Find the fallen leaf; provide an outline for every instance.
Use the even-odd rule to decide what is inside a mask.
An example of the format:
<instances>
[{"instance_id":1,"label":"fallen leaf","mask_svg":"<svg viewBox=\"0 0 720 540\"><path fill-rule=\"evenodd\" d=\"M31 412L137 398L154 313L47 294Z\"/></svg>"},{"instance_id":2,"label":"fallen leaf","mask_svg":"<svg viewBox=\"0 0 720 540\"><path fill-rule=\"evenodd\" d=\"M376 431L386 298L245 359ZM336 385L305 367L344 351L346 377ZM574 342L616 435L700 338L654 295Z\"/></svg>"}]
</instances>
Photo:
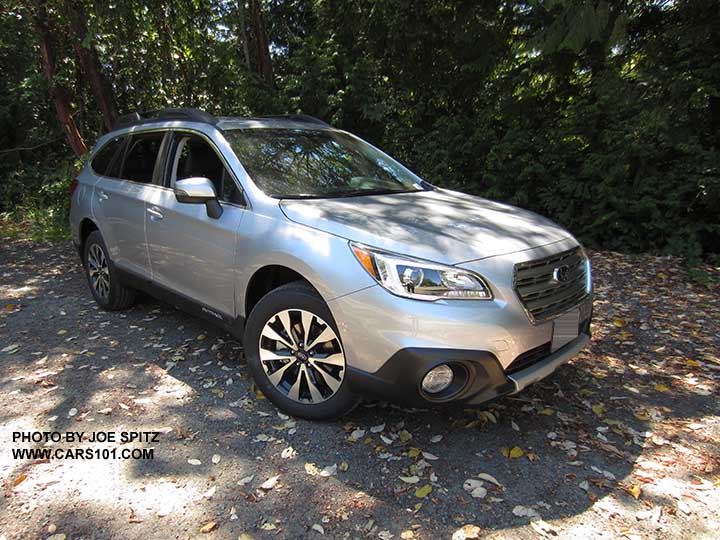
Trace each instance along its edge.
<instances>
[{"instance_id":1,"label":"fallen leaf","mask_svg":"<svg viewBox=\"0 0 720 540\"><path fill-rule=\"evenodd\" d=\"M670 388L663 384L656 384L654 388L656 391L661 392L669 392L670 390Z\"/></svg>"},{"instance_id":2,"label":"fallen leaf","mask_svg":"<svg viewBox=\"0 0 720 540\"><path fill-rule=\"evenodd\" d=\"M217 526L217 522L213 521L210 522L202 526L199 531L202 533L208 533L214 530Z\"/></svg>"},{"instance_id":3,"label":"fallen leaf","mask_svg":"<svg viewBox=\"0 0 720 540\"><path fill-rule=\"evenodd\" d=\"M510 459L516 459L521 457L524 455L524 451L519 447L516 446L511 449L507 447L502 447L502 454L506 457Z\"/></svg>"},{"instance_id":4,"label":"fallen leaf","mask_svg":"<svg viewBox=\"0 0 720 540\"><path fill-rule=\"evenodd\" d=\"M348 439L349 440L353 442L357 441L364 437L365 433L365 430L361 429L355 429L350 435Z\"/></svg>"},{"instance_id":5,"label":"fallen leaf","mask_svg":"<svg viewBox=\"0 0 720 540\"><path fill-rule=\"evenodd\" d=\"M481 530L479 526L473 525L465 525L454 532L452 536L452 540L479 540Z\"/></svg>"},{"instance_id":6,"label":"fallen leaf","mask_svg":"<svg viewBox=\"0 0 720 540\"><path fill-rule=\"evenodd\" d=\"M28 478L27 474L22 473L24 474L20 474L13 482L13 486L17 486L25 480Z\"/></svg>"},{"instance_id":7,"label":"fallen leaf","mask_svg":"<svg viewBox=\"0 0 720 540\"><path fill-rule=\"evenodd\" d=\"M399 479L404 482L409 484L413 484L417 483L421 480L418 476L414 475L412 476L399 476Z\"/></svg>"},{"instance_id":8,"label":"fallen leaf","mask_svg":"<svg viewBox=\"0 0 720 540\"><path fill-rule=\"evenodd\" d=\"M603 412L603 408L604 409L602 404L593 404L591 408L594 414L598 416L601 416Z\"/></svg>"},{"instance_id":9,"label":"fallen leaf","mask_svg":"<svg viewBox=\"0 0 720 540\"><path fill-rule=\"evenodd\" d=\"M377 425L370 428L370 431L373 433L379 433L383 431L385 427L385 424L383 423L378 425Z\"/></svg>"},{"instance_id":10,"label":"fallen leaf","mask_svg":"<svg viewBox=\"0 0 720 540\"><path fill-rule=\"evenodd\" d=\"M436 443L440 442L443 438L443 436L441 435L436 435L432 437L431 436L430 442L432 443Z\"/></svg>"},{"instance_id":11,"label":"fallen leaf","mask_svg":"<svg viewBox=\"0 0 720 540\"><path fill-rule=\"evenodd\" d=\"M428 496L432 491L432 487L429 483L425 485L416 489L415 493L415 497L420 498L424 498Z\"/></svg>"},{"instance_id":12,"label":"fallen leaf","mask_svg":"<svg viewBox=\"0 0 720 540\"><path fill-rule=\"evenodd\" d=\"M324 534L324 528L319 524L313 524L311 528L317 532L321 534Z\"/></svg>"},{"instance_id":13,"label":"fallen leaf","mask_svg":"<svg viewBox=\"0 0 720 540\"><path fill-rule=\"evenodd\" d=\"M320 470L319 476L323 477L327 477L335 475L337 471L337 464L332 464L334 465L324 467L321 471Z\"/></svg>"},{"instance_id":14,"label":"fallen leaf","mask_svg":"<svg viewBox=\"0 0 720 540\"><path fill-rule=\"evenodd\" d=\"M191 458L186 461L191 465L196 466L203 464L202 463L199 459Z\"/></svg>"},{"instance_id":15,"label":"fallen leaf","mask_svg":"<svg viewBox=\"0 0 720 540\"><path fill-rule=\"evenodd\" d=\"M438 460L439 458L433 454L432 454L428 452L422 452L423 457L427 460L433 461L434 460Z\"/></svg>"},{"instance_id":16,"label":"fallen leaf","mask_svg":"<svg viewBox=\"0 0 720 540\"><path fill-rule=\"evenodd\" d=\"M513 509L512 513L517 516L522 517L539 517L537 511L532 508L520 505L516 505Z\"/></svg>"},{"instance_id":17,"label":"fallen leaf","mask_svg":"<svg viewBox=\"0 0 720 540\"><path fill-rule=\"evenodd\" d=\"M279 477L279 475L278 475L271 477L258 487L260 488L258 489L265 490L269 490L273 489L276 485L278 481Z\"/></svg>"},{"instance_id":18,"label":"fallen leaf","mask_svg":"<svg viewBox=\"0 0 720 540\"><path fill-rule=\"evenodd\" d=\"M409 441L412 437L412 435L406 430L402 430L399 435L402 443Z\"/></svg>"},{"instance_id":19,"label":"fallen leaf","mask_svg":"<svg viewBox=\"0 0 720 540\"><path fill-rule=\"evenodd\" d=\"M390 532L391 531L385 530L378 533L378 537L382 540L390 540L395 537L393 536L395 535Z\"/></svg>"},{"instance_id":20,"label":"fallen leaf","mask_svg":"<svg viewBox=\"0 0 720 540\"><path fill-rule=\"evenodd\" d=\"M262 530L271 531L277 529L276 525L272 524L274 523L266 522L260 527Z\"/></svg>"},{"instance_id":21,"label":"fallen leaf","mask_svg":"<svg viewBox=\"0 0 720 540\"><path fill-rule=\"evenodd\" d=\"M221 458L222 457L218 454L214 454L211 460L213 464L217 464L220 462Z\"/></svg>"},{"instance_id":22,"label":"fallen leaf","mask_svg":"<svg viewBox=\"0 0 720 540\"><path fill-rule=\"evenodd\" d=\"M501 484L491 475L487 473L480 473L476 476L481 479L487 481L496 485L499 487L502 487L502 484Z\"/></svg>"},{"instance_id":23,"label":"fallen leaf","mask_svg":"<svg viewBox=\"0 0 720 540\"><path fill-rule=\"evenodd\" d=\"M247 476L238 481L237 483L239 486L243 486L249 483L253 480L254 476L255 475L249 475L251 476Z\"/></svg>"},{"instance_id":24,"label":"fallen leaf","mask_svg":"<svg viewBox=\"0 0 720 540\"><path fill-rule=\"evenodd\" d=\"M401 539L406 540L413 540L417 537L415 537L415 533L411 530L405 530L401 532L400 537Z\"/></svg>"},{"instance_id":25,"label":"fallen leaf","mask_svg":"<svg viewBox=\"0 0 720 540\"><path fill-rule=\"evenodd\" d=\"M487 494L487 490L483 486L482 480L468 479L463 483L463 489L469 493L473 498L484 498Z\"/></svg>"},{"instance_id":26,"label":"fallen leaf","mask_svg":"<svg viewBox=\"0 0 720 540\"><path fill-rule=\"evenodd\" d=\"M540 534L544 536L550 535L554 536L558 534L557 529L541 519L533 519L530 524L533 529Z\"/></svg>"}]
</instances>

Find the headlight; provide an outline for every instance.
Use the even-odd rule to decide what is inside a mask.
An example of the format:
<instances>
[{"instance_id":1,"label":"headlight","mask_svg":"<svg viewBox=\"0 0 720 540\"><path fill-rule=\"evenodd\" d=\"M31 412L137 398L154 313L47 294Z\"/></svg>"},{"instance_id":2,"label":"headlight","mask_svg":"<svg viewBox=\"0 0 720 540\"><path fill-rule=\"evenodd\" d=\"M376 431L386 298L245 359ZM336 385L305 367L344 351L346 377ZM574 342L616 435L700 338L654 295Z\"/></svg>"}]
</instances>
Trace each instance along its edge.
<instances>
[{"instance_id":1,"label":"headlight","mask_svg":"<svg viewBox=\"0 0 720 540\"><path fill-rule=\"evenodd\" d=\"M377 282L389 291L400 296L429 301L441 299L463 299L492 300L492 293L481 277L471 272L454 267L405 257L376 250L351 242L350 246L355 256L360 263Z\"/></svg>"}]
</instances>

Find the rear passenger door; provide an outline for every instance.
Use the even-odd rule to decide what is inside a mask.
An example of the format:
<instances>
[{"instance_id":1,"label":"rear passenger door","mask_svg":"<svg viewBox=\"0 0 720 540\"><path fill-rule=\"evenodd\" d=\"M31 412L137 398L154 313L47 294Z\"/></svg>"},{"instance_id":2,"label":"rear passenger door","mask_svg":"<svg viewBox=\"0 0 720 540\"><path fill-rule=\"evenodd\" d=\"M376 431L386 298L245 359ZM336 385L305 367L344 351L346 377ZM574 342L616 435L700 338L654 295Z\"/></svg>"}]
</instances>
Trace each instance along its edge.
<instances>
[{"instance_id":1,"label":"rear passenger door","mask_svg":"<svg viewBox=\"0 0 720 540\"><path fill-rule=\"evenodd\" d=\"M95 185L93 196L93 212L109 251L111 260L120 268L141 277L150 279L151 274L145 227L146 202L159 187L154 183L159 175L158 165L165 132L151 132L122 136L122 150L113 163L99 179Z\"/></svg>"},{"instance_id":2,"label":"rear passenger door","mask_svg":"<svg viewBox=\"0 0 720 540\"><path fill-rule=\"evenodd\" d=\"M148 203L146 224L153 278L155 282L200 305L207 312L227 323L235 316L234 291L236 280L235 264L237 232L245 210L244 199L237 183L214 144L202 134L174 131L168 143L168 151L164 169L165 189L158 191ZM176 198L174 190L175 181L192 177L206 177L213 182L223 213L218 219L209 217L204 204L181 203Z\"/></svg>"}]
</instances>

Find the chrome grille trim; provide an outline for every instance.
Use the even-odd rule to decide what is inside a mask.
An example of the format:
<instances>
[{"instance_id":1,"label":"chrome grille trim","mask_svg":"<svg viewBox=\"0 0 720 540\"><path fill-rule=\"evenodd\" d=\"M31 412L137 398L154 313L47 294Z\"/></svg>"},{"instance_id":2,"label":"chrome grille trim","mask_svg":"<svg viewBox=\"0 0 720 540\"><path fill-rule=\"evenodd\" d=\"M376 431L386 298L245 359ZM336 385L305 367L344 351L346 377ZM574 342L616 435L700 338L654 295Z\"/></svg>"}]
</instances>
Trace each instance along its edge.
<instances>
[{"instance_id":1,"label":"chrome grille trim","mask_svg":"<svg viewBox=\"0 0 720 540\"><path fill-rule=\"evenodd\" d=\"M514 289L530 318L535 322L540 322L558 315L579 304L590 295L586 291L587 278L586 259L581 247L577 247L548 257L540 259L516 264L514 270ZM559 282L553 279L554 270L563 266L568 266L568 278L566 282Z\"/></svg>"}]
</instances>

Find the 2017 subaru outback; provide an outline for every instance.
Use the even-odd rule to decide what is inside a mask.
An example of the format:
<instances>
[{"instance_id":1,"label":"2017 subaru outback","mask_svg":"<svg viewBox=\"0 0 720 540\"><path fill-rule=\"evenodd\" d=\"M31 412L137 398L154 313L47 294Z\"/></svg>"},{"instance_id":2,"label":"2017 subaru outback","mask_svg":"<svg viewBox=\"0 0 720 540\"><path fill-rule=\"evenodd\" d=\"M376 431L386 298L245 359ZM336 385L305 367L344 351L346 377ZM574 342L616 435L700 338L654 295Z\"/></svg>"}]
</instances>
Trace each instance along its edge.
<instances>
[{"instance_id":1,"label":"2017 subaru outback","mask_svg":"<svg viewBox=\"0 0 720 540\"><path fill-rule=\"evenodd\" d=\"M310 117L218 118L193 109L170 109L121 117L115 130L101 138L73 187L71 221L73 240L79 249L94 299L106 310L130 307L139 288L214 322L243 341L249 366L259 388L280 408L293 415L317 419L335 417L353 408L360 396L369 394L416 405L457 401L474 404L522 390L573 357L589 340L592 294L589 260L578 242L562 228L532 212L433 186L381 151L353 135Z\"/></svg>"}]
</instances>

